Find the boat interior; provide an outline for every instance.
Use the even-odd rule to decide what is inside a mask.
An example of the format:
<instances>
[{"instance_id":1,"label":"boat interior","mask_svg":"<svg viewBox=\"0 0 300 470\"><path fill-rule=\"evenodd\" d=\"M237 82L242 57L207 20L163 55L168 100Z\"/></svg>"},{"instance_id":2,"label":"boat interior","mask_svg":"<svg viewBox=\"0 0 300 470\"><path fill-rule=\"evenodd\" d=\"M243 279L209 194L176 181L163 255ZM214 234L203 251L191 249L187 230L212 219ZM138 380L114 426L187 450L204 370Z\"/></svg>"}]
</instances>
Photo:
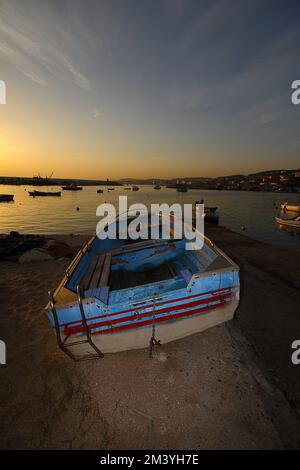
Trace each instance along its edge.
<instances>
[{"instance_id":1,"label":"boat interior","mask_svg":"<svg viewBox=\"0 0 300 470\"><path fill-rule=\"evenodd\" d=\"M230 267L232 262L228 259L211 244L207 240L200 250L185 250L186 239L174 240L158 240L150 239L141 241L123 240L100 240L96 237L89 248L82 256L68 280L65 287L75 293L78 285L82 288L83 297L87 298L95 296L106 303L112 304L127 301L138 300L146 297L187 287L192 275Z\"/></svg>"}]
</instances>

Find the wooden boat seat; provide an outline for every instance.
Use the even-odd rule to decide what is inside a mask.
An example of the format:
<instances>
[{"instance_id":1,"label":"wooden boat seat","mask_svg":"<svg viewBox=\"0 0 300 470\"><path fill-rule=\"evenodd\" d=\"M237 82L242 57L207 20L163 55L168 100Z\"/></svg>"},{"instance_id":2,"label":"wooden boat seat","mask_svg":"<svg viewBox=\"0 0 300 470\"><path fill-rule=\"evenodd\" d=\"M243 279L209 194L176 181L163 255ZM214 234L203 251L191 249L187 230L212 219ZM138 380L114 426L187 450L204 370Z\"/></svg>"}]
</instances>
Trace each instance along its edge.
<instances>
[{"instance_id":1,"label":"wooden boat seat","mask_svg":"<svg viewBox=\"0 0 300 470\"><path fill-rule=\"evenodd\" d=\"M111 252L106 254L100 254L99 256L95 256L91 262L87 270L83 276L81 280L80 284L83 290L89 290L93 289L107 286L109 278L110 273L111 261Z\"/></svg>"},{"instance_id":2,"label":"wooden boat seat","mask_svg":"<svg viewBox=\"0 0 300 470\"><path fill-rule=\"evenodd\" d=\"M168 241L162 240L158 241L149 240L145 241L139 242L132 244L127 244L122 247L112 251L112 255L117 255L124 254L145 249L159 246L163 246L168 244Z\"/></svg>"}]
</instances>

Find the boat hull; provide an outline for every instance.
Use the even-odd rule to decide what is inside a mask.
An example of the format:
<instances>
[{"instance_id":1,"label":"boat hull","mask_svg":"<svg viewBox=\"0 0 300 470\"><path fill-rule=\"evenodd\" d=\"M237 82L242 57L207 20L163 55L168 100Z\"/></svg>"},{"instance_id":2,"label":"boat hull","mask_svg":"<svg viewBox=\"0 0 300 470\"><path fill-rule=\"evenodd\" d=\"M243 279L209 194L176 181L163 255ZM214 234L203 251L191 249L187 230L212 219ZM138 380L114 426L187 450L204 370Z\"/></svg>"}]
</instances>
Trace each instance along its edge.
<instances>
[{"instance_id":1,"label":"boat hull","mask_svg":"<svg viewBox=\"0 0 300 470\"><path fill-rule=\"evenodd\" d=\"M281 209L285 211L296 212L300 212L300 206L298 205L292 205L286 204L282 204L281 207Z\"/></svg>"},{"instance_id":2,"label":"boat hull","mask_svg":"<svg viewBox=\"0 0 300 470\"><path fill-rule=\"evenodd\" d=\"M0 194L0 202L9 202L14 200L14 195L6 194Z\"/></svg>"},{"instance_id":3,"label":"boat hull","mask_svg":"<svg viewBox=\"0 0 300 470\"><path fill-rule=\"evenodd\" d=\"M29 191L29 196L36 197L40 196L41 197L59 197L61 196L61 192L45 192L33 191Z\"/></svg>"},{"instance_id":4,"label":"boat hull","mask_svg":"<svg viewBox=\"0 0 300 470\"><path fill-rule=\"evenodd\" d=\"M294 220L287 220L279 218L276 218L276 222L280 225L292 228L296 228L300 229L300 221Z\"/></svg>"},{"instance_id":5,"label":"boat hull","mask_svg":"<svg viewBox=\"0 0 300 470\"><path fill-rule=\"evenodd\" d=\"M161 345L201 332L220 324L233 319L234 314L239 304L238 295L234 300L227 304L210 310L201 314L188 316L180 320L175 320L164 323L155 323L155 338L159 341ZM151 336L152 338L152 323L149 326L105 334L92 334L92 341L102 353L113 353L135 349L144 349L149 347ZM90 352L90 346L87 344L79 344L71 350L76 356L80 357L86 355Z\"/></svg>"},{"instance_id":6,"label":"boat hull","mask_svg":"<svg viewBox=\"0 0 300 470\"><path fill-rule=\"evenodd\" d=\"M67 187L63 186L62 189L65 191L78 191L84 189L81 187Z\"/></svg>"},{"instance_id":7,"label":"boat hull","mask_svg":"<svg viewBox=\"0 0 300 470\"><path fill-rule=\"evenodd\" d=\"M125 245L121 240L99 240L94 236L78 254L69 267L63 280L52 297L47 307L49 320L53 329L56 333L60 347L66 351L67 347L77 360L88 356L94 344L101 353L110 353L134 349L148 348L152 337L164 344L202 331L232 319L239 302L239 267L207 238L200 252L185 253L183 240L172 242L149 240L134 244ZM142 277L145 269L151 276L140 280L135 273L141 272ZM123 285L117 275L119 266L122 266ZM162 266L168 266L168 271L164 271ZM132 272L135 277L130 278Z\"/></svg>"}]
</instances>

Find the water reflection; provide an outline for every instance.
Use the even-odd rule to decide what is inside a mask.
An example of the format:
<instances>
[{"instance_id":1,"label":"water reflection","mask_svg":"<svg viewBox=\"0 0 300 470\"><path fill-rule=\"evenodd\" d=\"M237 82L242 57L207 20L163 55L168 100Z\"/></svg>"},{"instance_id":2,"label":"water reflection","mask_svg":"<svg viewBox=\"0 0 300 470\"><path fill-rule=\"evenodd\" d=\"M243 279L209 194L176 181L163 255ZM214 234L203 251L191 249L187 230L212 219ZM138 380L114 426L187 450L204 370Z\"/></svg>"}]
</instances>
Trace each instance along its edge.
<instances>
[{"instance_id":1,"label":"water reflection","mask_svg":"<svg viewBox=\"0 0 300 470\"><path fill-rule=\"evenodd\" d=\"M0 193L10 193L15 195L15 202L0 204L0 232L5 233L14 230L24 233L80 233L87 234L95 232L96 226L99 220L96 216L96 209L99 204L106 202L118 206L118 197L125 194L128 198L128 205L135 203L142 203L149 207L153 203L191 203L203 199L206 206L218 207L219 218L220 224L240 233L245 234L262 241L298 250L300 246L298 232L295 236L290 230L282 229L276 224L275 219L281 204L286 201L294 203L295 195L272 193L202 190L190 190L186 193L179 193L174 189L162 187L159 192L151 186L140 185L140 191L126 191L124 187L116 187L114 191L107 191L107 187L103 187L104 193L97 193L99 186L83 187L83 191L63 191L60 198L44 197L29 198L28 192L37 188L29 186L9 186L1 185ZM42 191L56 191L61 188L55 187L38 187Z\"/></svg>"}]
</instances>

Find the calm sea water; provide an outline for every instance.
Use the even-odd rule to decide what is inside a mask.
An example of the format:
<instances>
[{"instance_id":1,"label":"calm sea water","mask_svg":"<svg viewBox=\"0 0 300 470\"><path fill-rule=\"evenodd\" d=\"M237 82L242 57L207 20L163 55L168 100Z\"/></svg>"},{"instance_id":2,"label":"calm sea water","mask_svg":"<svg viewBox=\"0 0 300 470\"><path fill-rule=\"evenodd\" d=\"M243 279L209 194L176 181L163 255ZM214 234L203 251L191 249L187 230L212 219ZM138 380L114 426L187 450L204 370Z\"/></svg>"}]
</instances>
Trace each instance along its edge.
<instances>
[{"instance_id":1,"label":"calm sea water","mask_svg":"<svg viewBox=\"0 0 300 470\"><path fill-rule=\"evenodd\" d=\"M104 194L97 194L97 187L83 187L82 191L75 192L69 191L62 191L62 197L30 197L27 191L37 189L48 191L58 191L59 187L35 188L28 186L12 186L0 185L0 193L15 194L15 201L11 203L0 203L0 233L5 233L14 230L24 233L80 233L84 234L95 232L98 219L96 215L96 207L101 203L106 202L114 204L118 207L118 195L124 195L128 196L128 204L137 203L143 203L148 206L152 203L191 203L197 200L204 199L205 205L219 207L220 224L240 233L244 233L256 239L292 249L300 250L300 234L290 230L279 229L274 220L277 213L276 207L282 202L288 201L300 204L300 199L298 195L271 193L201 190L191 190L186 193L177 193L175 189L162 188L161 190L155 190L150 186L140 186L140 192L124 191L123 187L118 187L113 191L108 192L104 186ZM242 226L246 227L246 231L242 232Z\"/></svg>"}]
</instances>

